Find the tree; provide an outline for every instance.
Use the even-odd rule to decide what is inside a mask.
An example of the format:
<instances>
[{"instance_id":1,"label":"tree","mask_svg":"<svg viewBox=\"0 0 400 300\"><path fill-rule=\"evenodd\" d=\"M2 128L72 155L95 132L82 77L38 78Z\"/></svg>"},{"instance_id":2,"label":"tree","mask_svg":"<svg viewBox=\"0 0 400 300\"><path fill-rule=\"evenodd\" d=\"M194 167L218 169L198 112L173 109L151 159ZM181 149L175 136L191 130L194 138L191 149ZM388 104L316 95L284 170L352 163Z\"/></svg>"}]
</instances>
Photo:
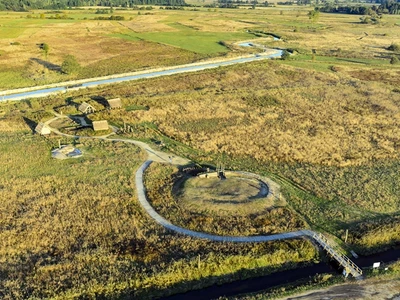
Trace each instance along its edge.
<instances>
[{"instance_id":1,"label":"tree","mask_svg":"<svg viewBox=\"0 0 400 300\"><path fill-rule=\"evenodd\" d=\"M46 60L47 59L48 53L50 49L49 45L47 43L43 43L41 46L41 48L43 51L45 55Z\"/></svg>"},{"instance_id":2,"label":"tree","mask_svg":"<svg viewBox=\"0 0 400 300\"><path fill-rule=\"evenodd\" d=\"M78 73L81 67L80 66L80 65L74 55L67 55L64 60L61 66L61 71L66 74L74 74Z\"/></svg>"},{"instance_id":3,"label":"tree","mask_svg":"<svg viewBox=\"0 0 400 300\"><path fill-rule=\"evenodd\" d=\"M314 22L318 21L320 14L319 10L317 8L313 10L308 12L309 19L314 23Z\"/></svg>"}]
</instances>

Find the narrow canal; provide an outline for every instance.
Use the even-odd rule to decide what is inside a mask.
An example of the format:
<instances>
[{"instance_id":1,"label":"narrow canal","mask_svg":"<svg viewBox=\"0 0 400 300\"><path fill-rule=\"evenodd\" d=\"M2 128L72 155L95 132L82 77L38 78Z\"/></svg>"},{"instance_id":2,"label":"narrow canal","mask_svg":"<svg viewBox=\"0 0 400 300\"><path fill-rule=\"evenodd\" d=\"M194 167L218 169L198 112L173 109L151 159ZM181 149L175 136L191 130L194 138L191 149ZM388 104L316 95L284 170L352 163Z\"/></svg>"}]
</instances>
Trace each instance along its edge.
<instances>
[{"instance_id":1,"label":"narrow canal","mask_svg":"<svg viewBox=\"0 0 400 300\"><path fill-rule=\"evenodd\" d=\"M186 293L174 295L169 297L161 298L164 300L187 300L185 299L198 300L215 299L219 297L225 296L227 297L241 294L252 293L270 289L282 285L292 283L299 280L309 278L316 275L316 274L339 273L339 271L334 264L321 263L311 265L291 270L283 271L260 277L236 281L220 285L215 285L199 290L193 290ZM372 267L373 263L377 262L386 263L400 259L400 247L398 247L387 251L359 258L353 261L360 267L365 268Z\"/></svg>"}]
</instances>

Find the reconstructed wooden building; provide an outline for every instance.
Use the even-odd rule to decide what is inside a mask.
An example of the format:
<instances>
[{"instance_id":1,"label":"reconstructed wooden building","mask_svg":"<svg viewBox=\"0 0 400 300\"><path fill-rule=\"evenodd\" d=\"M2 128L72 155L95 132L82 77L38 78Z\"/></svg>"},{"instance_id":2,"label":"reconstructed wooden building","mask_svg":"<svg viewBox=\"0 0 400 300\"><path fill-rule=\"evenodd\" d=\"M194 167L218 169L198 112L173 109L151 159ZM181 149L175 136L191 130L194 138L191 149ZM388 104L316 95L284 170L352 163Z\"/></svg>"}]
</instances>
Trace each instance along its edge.
<instances>
[{"instance_id":1,"label":"reconstructed wooden building","mask_svg":"<svg viewBox=\"0 0 400 300\"><path fill-rule=\"evenodd\" d=\"M79 104L78 110L85 114L87 114L94 113L95 111L94 107L91 105L85 102L83 102L80 106Z\"/></svg>"},{"instance_id":2,"label":"reconstructed wooden building","mask_svg":"<svg viewBox=\"0 0 400 300\"><path fill-rule=\"evenodd\" d=\"M120 98L113 98L115 99L111 99L107 100L109 108L112 109L120 108L122 107L122 103Z\"/></svg>"},{"instance_id":3,"label":"reconstructed wooden building","mask_svg":"<svg viewBox=\"0 0 400 300\"><path fill-rule=\"evenodd\" d=\"M107 120L102 120L100 121L93 121L92 123L94 131L108 130L109 129Z\"/></svg>"},{"instance_id":4,"label":"reconstructed wooden building","mask_svg":"<svg viewBox=\"0 0 400 300\"><path fill-rule=\"evenodd\" d=\"M51 133L51 132L50 128L45 125L45 124L41 122L42 123L40 123L36 126L35 131L39 134L43 135L47 135Z\"/></svg>"}]
</instances>

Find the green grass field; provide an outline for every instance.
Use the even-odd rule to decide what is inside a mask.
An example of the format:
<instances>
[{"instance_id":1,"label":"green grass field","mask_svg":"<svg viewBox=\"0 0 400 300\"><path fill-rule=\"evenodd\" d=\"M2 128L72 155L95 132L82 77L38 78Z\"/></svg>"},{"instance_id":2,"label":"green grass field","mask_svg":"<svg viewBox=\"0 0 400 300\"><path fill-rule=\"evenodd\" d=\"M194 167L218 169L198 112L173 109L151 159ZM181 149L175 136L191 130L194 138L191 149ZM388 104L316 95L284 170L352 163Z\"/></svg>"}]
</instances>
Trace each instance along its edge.
<instances>
[{"instance_id":1,"label":"green grass field","mask_svg":"<svg viewBox=\"0 0 400 300\"><path fill-rule=\"evenodd\" d=\"M145 33L136 35L136 37L154 42L162 43L170 45L191 51L204 54L221 53L228 52L227 48L219 44L220 41L228 41L226 42L245 40L254 38L253 35L243 32L236 32L232 33L222 32L203 32L177 23L167 24L178 31L178 33L174 32Z\"/></svg>"}]
</instances>

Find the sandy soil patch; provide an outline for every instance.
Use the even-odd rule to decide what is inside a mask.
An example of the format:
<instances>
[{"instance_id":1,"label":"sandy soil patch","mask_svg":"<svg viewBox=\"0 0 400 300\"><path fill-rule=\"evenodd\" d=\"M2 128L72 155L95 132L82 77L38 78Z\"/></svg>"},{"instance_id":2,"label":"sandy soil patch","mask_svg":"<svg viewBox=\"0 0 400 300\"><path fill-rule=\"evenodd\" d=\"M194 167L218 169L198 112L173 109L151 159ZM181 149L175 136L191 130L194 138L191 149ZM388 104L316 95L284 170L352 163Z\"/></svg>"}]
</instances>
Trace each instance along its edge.
<instances>
[{"instance_id":1,"label":"sandy soil patch","mask_svg":"<svg viewBox=\"0 0 400 300\"><path fill-rule=\"evenodd\" d=\"M368 280L350 284L339 285L317 291L307 292L296 296L281 298L287 300L319 300L323 299L336 300L342 299L351 300L358 300L367 299L371 300L394 299L400 299L400 282L399 278L394 280L386 281L372 281Z\"/></svg>"}]
</instances>

